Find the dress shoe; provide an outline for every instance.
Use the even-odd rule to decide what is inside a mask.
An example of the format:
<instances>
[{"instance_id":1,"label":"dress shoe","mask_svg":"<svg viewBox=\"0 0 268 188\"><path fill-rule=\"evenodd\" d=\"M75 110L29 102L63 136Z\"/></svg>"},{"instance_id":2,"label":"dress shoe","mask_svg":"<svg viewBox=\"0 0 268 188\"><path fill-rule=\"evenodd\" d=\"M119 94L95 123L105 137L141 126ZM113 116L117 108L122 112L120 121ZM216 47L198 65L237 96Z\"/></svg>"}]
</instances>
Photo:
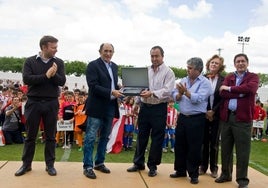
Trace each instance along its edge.
<instances>
[{"instance_id":1,"label":"dress shoe","mask_svg":"<svg viewBox=\"0 0 268 188\"><path fill-rule=\"evenodd\" d=\"M210 175L211 177L216 178L217 178L218 174L217 171L212 171Z\"/></svg>"},{"instance_id":2,"label":"dress shoe","mask_svg":"<svg viewBox=\"0 0 268 188\"><path fill-rule=\"evenodd\" d=\"M248 185L239 185L238 188L248 188Z\"/></svg>"},{"instance_id":3,"label":"dress shoe","mask_svg":"<svg viewBox=\"0 0 268 188\"><path fill-rule=\"evenodd\" d=\"M150 169L148 173L149 178L150 177L153 177L157 175L157 171L154 169Z\"/></svg>"},{"instance_id":4,"label":"dress shoe","mask_svg":"<svg viewBox=\"0 0 268 188\"><path fill-rule=\"evenodd\" d=\"M214 181L217 183L222 183L232 181L232 178L230 177L228 178L224 176L221 176Z\"/></svg>"},{"instance_id":5,"label":"dress shoe","mask_svg":"<svg viewBox=\"0 0 268 188\"><path fill-rule=\"evenodd\" d=\"M145 168L145 166L142 166L134 165L126 170L129 172L135 172L140 170L144 170Z\"/></svg>"},{"instance_id":6,"label":"dress shoe","mask_svg":"<svg viewBox=\"0 0 268 188\"><path fill-rule=\"evenodd\" d=\"M55 168L53 167L46 167L46 169L47 173L51 176L56 176L57 174L57 172Z\"/></svg>"},{"instance_id":7,"label":"dress shoe","mask_svg":"<svg viewBox=\"0 0 268 188\"><path fill-rule=\"evenodd\" d=\"M16 170L15 176L19 176L23 175L27 172L31 171L32 170L31 166L21 166L19 170L17 172Z\"/></svg>"},{"instance_id":8,"label":"dress shoe","mask_svg":"<svg viewBox=\"0 0 268 188\"><path fill-rule=\"evenodd\" d=\"M105 165L101 165L99 166L95 166L94 169L100 171L104 173L108 173L107 174L111 172Z\"/></svg>"},{"instance_id":9,"label":"dress shoe","mask_svg":"<svg viewBox=\"0 0 268 188\"><path fill-rule=\"evenodd\" d=\"M183 177L187 177L186 173L179 173L176 171L172 174L170 174L170 178L176 178Z\"/></svg>"},{"instance_id":10,"label":"dress shoe","mask_svg":"<svg viewBox=\"0 0 268 188\"><path fill-rule=\"evenodd\" d=\"M190 183L193 184L198 184L199 182L198 178L191 178Z\"/></svg>"},{"instance_id":11,"label":"dress shoe","mask_svg":"<svg viewBox=\"0 0 268 188\"><path fill-rule=\"evenodd\" d=\"M83 174L87 177L91 179L96 179L96 176L93 170L94 169L89 168L91 169L84 169Z\"/></svg>"}]
</instances>

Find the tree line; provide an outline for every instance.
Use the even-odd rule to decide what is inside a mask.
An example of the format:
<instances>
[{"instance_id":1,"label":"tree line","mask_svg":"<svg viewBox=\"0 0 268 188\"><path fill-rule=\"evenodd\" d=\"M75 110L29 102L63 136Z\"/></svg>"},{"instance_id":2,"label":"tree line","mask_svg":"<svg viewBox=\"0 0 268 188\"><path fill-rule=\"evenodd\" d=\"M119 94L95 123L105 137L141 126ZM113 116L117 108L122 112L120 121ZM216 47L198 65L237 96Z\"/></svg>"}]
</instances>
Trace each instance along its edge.
<instances>
[{"instance_id":1,"label":"tree line","mask_svg":"<svg viewBox=\"0 0 268 188\"><path fill-rule=\"evenodd\" d=\"M22 68L26 58L10 57L0 57L0 71L7 72L9 71L15 73L20 73L22 72ZM85 71L87 66L87 62L77 61L65 61L65 69L66 75L74 75L78 77L82 75L85 75ZM174 67L170 67L173 71L175 75L175 77L179 79L185 77L187 74L186 69ZM261 85L267 85L268 83L268 74L266 74L258 73L260 80ZM121 71L122 67L134 67L130 65L118 65L119 69L118 75L121 77ZM227 75L228 73L226 72L222 72L223 76Z\"/></svg>"}]
</instances>

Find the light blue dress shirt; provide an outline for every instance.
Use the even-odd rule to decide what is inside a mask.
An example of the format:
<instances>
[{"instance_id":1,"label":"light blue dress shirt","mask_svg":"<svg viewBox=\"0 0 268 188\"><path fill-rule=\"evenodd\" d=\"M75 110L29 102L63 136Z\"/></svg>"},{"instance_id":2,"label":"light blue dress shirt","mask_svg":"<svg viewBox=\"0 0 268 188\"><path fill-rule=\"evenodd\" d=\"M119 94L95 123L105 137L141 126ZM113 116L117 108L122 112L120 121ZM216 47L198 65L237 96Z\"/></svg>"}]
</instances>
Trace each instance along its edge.
<instances>
[{"instance_id":1,"label":"light blue dress shirt","mask_svg":"<svg viewBox=\"0 0 268 188\"><path fill-rule=\"evenodd\" d=\"M206 113L207 109L208 101L208 97L213 93L211 85L208 79L202 75L199 75L191 86L190 81L190 80L188 76L183 78L181 81L182 84L186 84L187 89L191 94L190 100L187 96L183 95L179 101L178 101L180 108L180 113L184 114L185 115L193 115L202 113ZM179 93L177 89L175 89L172 94L174 99L175 101L176 99L176 95Z\"/></svg>"},{"instance_id":2,"label":"light blue dress shirt","mask_svg":"<svg viewBox=\"0 0 268 188\"><path fill-rule=\"evenodd\" d=\"M111 92L114 90L115 90L114 78L112 70L112 63L107 63L103 60L104 63L108 71L112 82L111 83ZM111 99L115 99L115 98L112 94L112 92L111 94Z\"/></svg>"},{"instance_id":3,"label":"light blue dress shirt","mask_svg":"<svg viewBox=\"0 0 268 188\"><path fill-rule=\"evenodd\" d=\"M236 111L237 107L237 99L231 99L229 100L228 109L232 111ZM246 72L241 75L237 75L239 74L236 72L234 72L236 79L236 86L239 86L241 83L246 73ZM240 97L243 97L243 94L241 94Z\"/></svg>"}]
</instances>

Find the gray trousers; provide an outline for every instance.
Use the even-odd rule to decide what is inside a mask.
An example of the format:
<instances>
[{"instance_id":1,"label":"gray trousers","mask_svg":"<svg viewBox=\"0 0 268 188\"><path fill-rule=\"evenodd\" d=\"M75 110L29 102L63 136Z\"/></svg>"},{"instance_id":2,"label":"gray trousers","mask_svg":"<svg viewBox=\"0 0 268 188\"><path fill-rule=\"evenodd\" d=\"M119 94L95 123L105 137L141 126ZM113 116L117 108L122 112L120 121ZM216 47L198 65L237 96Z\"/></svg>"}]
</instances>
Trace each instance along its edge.
<instances>
[{"instance_id":1,"label":"gray trousers","mask_svg":"<svg viewBox=\"0 0 268 188\"><path fill-rule=\"evenodd\" d=\"M252 123L238 122L234 119L236 118L235 114L230 114L229 118L227 122L221 122L221 151L222 169L222 173L221 175L227 178L232 177L233 155L233 149L235 145L236 159L236 180L239 185L248 185L249 181L248 176L247 178L251 143L251 133Z\"/></svg>"}]
</instances>

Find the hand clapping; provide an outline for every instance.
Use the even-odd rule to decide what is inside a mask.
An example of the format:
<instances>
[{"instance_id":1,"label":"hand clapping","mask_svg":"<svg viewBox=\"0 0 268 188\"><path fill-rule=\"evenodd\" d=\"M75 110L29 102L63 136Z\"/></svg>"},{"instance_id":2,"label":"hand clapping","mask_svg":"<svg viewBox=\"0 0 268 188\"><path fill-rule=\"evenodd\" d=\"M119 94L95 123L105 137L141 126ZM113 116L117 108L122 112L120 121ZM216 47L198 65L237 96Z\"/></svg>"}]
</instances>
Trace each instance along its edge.
<instances>
[{"instance_id":1,"label":"hand clapping","mask_svg":"<svg viewBox=\"0 0 268 188\"><path fill-rule=\"evenodd\" d=\"M47 70L46 74L47 78L51 78L52 77L56 74L57 70L57 64L54 62L52 66Z\"/></svg>"}]
</instances>

